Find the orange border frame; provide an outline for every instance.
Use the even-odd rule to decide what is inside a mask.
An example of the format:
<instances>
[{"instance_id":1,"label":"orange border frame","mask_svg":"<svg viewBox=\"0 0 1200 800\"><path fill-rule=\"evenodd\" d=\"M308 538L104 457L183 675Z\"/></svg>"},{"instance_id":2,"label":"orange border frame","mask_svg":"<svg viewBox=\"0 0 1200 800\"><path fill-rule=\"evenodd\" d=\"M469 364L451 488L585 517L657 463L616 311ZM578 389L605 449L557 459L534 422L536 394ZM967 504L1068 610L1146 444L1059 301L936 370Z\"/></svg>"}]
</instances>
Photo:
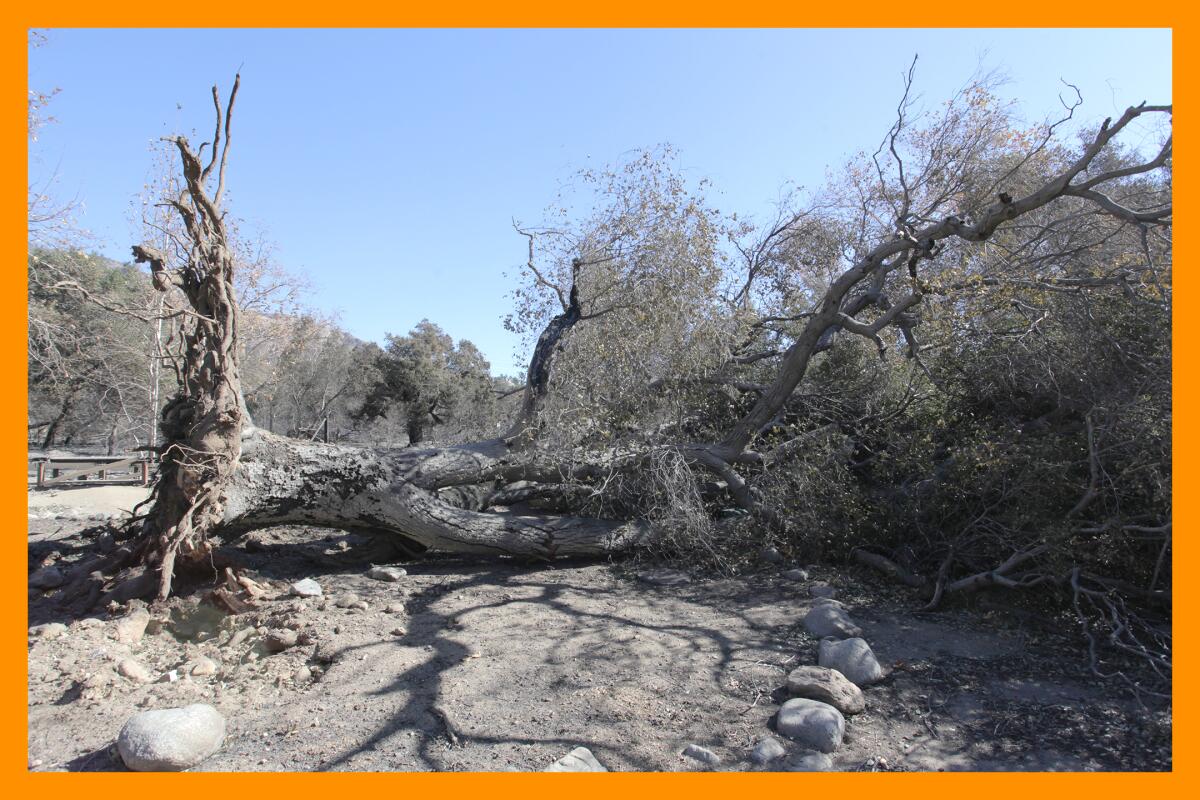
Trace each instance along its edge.
<instances>
[{"instance_id":1,"label":"orange border frame","mask_svg":"<svg viewBox=\"0 0 1200 800\"><path fill-rule=\"evenodd\" d=\"M1189 635L1176 637L1177 680L1173 772L1162 774L1005 774L837 773L833 774L699 773L586 775L367 773L202 773L182 775L28 773L26 651L19 649L27 628L26 551L14 533L25 528L25 495L20 490L27 466L21 450L4 451L0 503L6 521L0 577L2 631L0 669L4 725L0 730L0 779L18 796L53 796L68 792L189 791L217 795L250 792L257 798L291 792L364 791L438 793L479 793L530 800L571 793L576 800L606 797L615 791L646 796L668 793L720 797L742 792L769 793L827 791L885 793L891 798L927 798L950 792L1012 799L1016 793L1086 794L1088 799L1140 792L1183 793L1195 775L1194 648ZM1056 3L1015 0L994 4L936 1L910 5L861 0L852 7L806 7L795 0L756 0L748 5L702 0L661 0L652 7L643 0L609 0L596 9L562 0L529 0L508 8L467 0L450 9L427 7L408 9L378 2L338 8L315 2L247 1L218 10L213 22L239 27L852 27L859 21L874 27L1036 26L1041 27L1168 27L1174 29L1175 88L1184 96L1174 129L1186 158L1175 164L1176 202L1183 219L1189 218L1194 193L1187 141L1191 141L1190 84L1196 60L1190 16L1178 0L1140 7L1114 0L1060 0ZM195 13L204 8L138 0L113 4L60 0L50 8L11 7L2 13L2 159L6 176L0 211L4 246L13 272L25 260L24 191L15 178L26 174L23 112L27 88L26 27L191 27L211 21ZM1174 335L1176 404L1184 409L1174 420L1175 484L1187 486L1195 476L1200 435L1192 418L1199 379L1192 356L1200 337L1195 327L1185 326ZM0 315L0 374L22 377L0 396L0 415L8 442L19 442L18 426L26 422L25 295L12 289L3 298L4 313ZM1199 310L1195 278L1186 270L1180 274L1177 318L1188 319ZM1185 531L1197 518L1197 495L1177 495L1175 517ZM1196 612L1197 594L1186 580L1178 586L1180 617L1186 621ZM1176 564L1195 563L1189 535L1176 538ZM1187 235L1177 242L1186 265L1193 250Z\"/></svg>"}]
</instances>

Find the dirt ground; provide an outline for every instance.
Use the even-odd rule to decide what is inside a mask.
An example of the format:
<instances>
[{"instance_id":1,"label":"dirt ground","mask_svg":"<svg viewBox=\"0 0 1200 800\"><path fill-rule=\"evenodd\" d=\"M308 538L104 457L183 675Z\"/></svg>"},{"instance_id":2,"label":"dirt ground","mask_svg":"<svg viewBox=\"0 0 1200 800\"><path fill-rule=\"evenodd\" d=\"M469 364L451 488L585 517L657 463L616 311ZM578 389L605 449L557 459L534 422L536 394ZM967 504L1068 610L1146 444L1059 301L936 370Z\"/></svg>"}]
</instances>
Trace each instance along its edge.
<instances>
[{"instance_id":1,"label":"dirt ground","mask_svg":"<svg viewBox=\"0 0 1200 800\"><path fill-rule=\"evenodd\" d=\"M202 600L211 583L183 587L138 643L119 643L113 631L125 607L75 620L55 607L48 592L30 589L29 624L65 623L68 631L55 638L31 636L29 647L28 765L38 771L123 770L112 744L125 720L141 710L208 702L228 719L224 745L196 771L537 771L582 744L611 771L671 771L710 769L679 754L693 742L721 756L720 771L761 770L749 761L750 748L771 729L789 669L816 662L817 641L800 624L810 604L807 583L785 580L778 565L739 579L694 579L682 586L656 587L638 579L633 563L562 562L551 565L436 557L400 564L409 574L393 584L367 578L368 563L355 561L357 536L288 527L258 532L230 546L258 579L281 593L243 614L228 616ZM867 711L847 718L845 742L833 756L835 770L1169 770L1172 764L1170 707L1144 707L1119 687L1091 677L1070 619L1051 619L983 605L921 615L917 598L866 573L811 567L811 578L832 584L882 661L895 667L890 679L866 690ZM87 512L56 518L30 512L30 567L73 561L95 545ZM266 631L286 628L300 632L300 644L276 654L264 647ZM324 589L323 599L288 596L285 587L302 578L314 578ZM122 677L115 667L129 657L149 670L150 683ZM212 676L191 677L186 668L204 655L218 664ZM768 767L781 770L801 748L782 738L790 753Z\"/></svg>"}]
</instances>

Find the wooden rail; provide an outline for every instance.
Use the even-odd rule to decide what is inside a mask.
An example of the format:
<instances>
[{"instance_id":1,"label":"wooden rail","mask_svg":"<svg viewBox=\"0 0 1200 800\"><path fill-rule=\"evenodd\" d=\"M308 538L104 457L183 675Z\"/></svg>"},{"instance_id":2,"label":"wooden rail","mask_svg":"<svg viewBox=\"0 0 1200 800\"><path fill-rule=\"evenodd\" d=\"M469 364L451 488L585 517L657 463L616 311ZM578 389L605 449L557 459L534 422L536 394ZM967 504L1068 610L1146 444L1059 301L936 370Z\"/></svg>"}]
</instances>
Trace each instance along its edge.
<instances>
[{"instance_id":1,"label":"wooden rail","mask_svg":"<svg viewBox=\"0 0 1200 800\"><path fill-rule=\"evenodd\" d=\"M63 483L73 480L86 480L87 476L97 472L99 480L113 480L108 477L108 472L139 468L137 477L118 479L119 480L138 481L142 485L149 485L151 460L142 455L120 457L104 456L80 456L37 459L37 486L41 487Z\"/></svg>"}]
</instances>

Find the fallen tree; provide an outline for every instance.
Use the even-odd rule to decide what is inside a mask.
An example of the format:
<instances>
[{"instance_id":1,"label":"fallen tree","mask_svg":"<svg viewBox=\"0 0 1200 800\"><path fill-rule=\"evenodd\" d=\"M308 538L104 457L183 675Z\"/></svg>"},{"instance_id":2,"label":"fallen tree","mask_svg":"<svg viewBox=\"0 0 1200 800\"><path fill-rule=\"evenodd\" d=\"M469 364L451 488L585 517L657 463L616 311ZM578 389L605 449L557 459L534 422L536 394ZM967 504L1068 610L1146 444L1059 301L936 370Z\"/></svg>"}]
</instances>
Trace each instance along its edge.
<instances>
[{"instance_id":1,"label":"fallen tree","mask_svg":"<svg viewBox=\"0 0 1200 800\"><path fill-rule=\"evenodd\" d=\"M873 158L879 185L862 198L857 240L829 252L813 245L806 256L823 255L825 277L792 289L774 313L753 307L764 280L779 286L807 238L821 239L821 225L845 222L809 209L787 213L750 245L740 245L744 283L730 300L731 338L718 363L707 363L694 374L661 376L640 389L648 395L684 383L727 392L737 412L723 432L706 439L693 438L687 423L668 424L607 444L594 438L567 446L547 434L546 410L572 337L595 321L626 313L628 296L654 292L647 266L665 247L660 227L675 207L656 206L643 214L641 225L602 225L587 242L575 242L557 277L535 263L535 244L554 232L518 230L529 239L529 275L558 305L537 336L519 414L505 437L460 446L378 450L291 440L254 428L244 405L238 360L238 306L232 291L233 264L221 206L237 82L224 110L213 87L216 127L207 165L184 137L170 138L180 157L183 179L180 194L165 199L182 224L172 254L141 244L132 249L137 262L148 264L155 288L183 293L189 323L175 366L181 388L163 412L162 468L147 514L135 518L133 535L117 552L77 567L71 576L95 599L169 594L177 567L212 564L213 538L284 523L310 525L396 537L406 548L541 557L618 552L654 540L657 526L635 514L608 517L582 511L603 506L578 502L579 494L597 496L612 478L666 452L713 480L719 491L768 526L783 524L754 483L756 475L802 457L830 428L797 431L788 427L789 405L814 360L842 336L864 337L884 356L892 349L883 335L896 331L910 360L920 363L919 312L926 301L1008 282L1025 282L1048 292L1130 286L1132 268L1082 278L1065 274L1051 258L1022 256L1020 275L960 268L1000 232L1013 232L1009 253L1053 237L1066 219L1105 217L1109 238L1170 225L1170 200L1128 182L1170 166L1170 137L1151 159L1118 158L1111 143L1139 117L1170 114L1170 106L1137 105L1102 125L1070 155L1055 140L1055 130L1075 112L1022 138L998 144L991 118L976 109L968 124L949 114L914 144L924 156L908 165L900 154L908 126L907 89L894 126ZM514 505L534 497L556 499L567 511L540 512ZM690 206L678 213L688 231L703 228L707 219ZM1016 586L1007 562L992 573ZM737 371L753 368L759 377L749 381Z\"/></svg>"}]
</instances>

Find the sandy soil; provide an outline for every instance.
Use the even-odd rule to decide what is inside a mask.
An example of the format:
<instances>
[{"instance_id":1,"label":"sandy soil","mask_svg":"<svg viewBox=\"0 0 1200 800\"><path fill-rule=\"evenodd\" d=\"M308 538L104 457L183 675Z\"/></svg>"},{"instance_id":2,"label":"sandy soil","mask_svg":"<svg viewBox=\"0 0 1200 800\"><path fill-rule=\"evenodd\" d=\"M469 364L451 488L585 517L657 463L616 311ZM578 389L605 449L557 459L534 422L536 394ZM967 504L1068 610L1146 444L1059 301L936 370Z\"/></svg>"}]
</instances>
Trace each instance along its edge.
<instances>
[{"instance_id":1,"label":"sandy soil","mask_svg":"<svg viewBox=\"0 0 1200 800\"><path fill-rule=\"evenodd\" d=\"M28 494L28 511L31 519L42 519L60 517L67 519L105 519L126 514L149 496L149 488L137 485L110 484L48 489L31 489Z\"/></svg>"},{"instance_id":2,"label":"sandy soil","mask_svg":"<svg viewBox=\"0 0 1200 800\"><path fill-rule=\"evenodd\" d=\"M255 611L227 616L202 600L208 585L183 586L140 642L125 645L114 640L115 619L125 608L79 621L63 615L43 592L30 589L30 624L65 622L68 633L55 639L31 638L29 653L29 764L35 770L121 770L111 745L125 720L140 710L208 701L229 721L225 744L197 770L539 771L578 745L587 746L609 770L668 771L708 769L679 755L689 742L706 746L723 758L718 770L752 770L748 752L771 728L789 669L815 660L817 642L800 625L810 603L806 584L784 580L775 565L742 579L694 580L681 587L652 587L636 578L633 565L579 562L552 565L436 558L403 564L409 574L396 584L371 580L365 563L354 563L355 537L290 527L255 533L232 548L257 578L279 589L308 576L323 585L325 598L262 600ZM1162 770L1171 768L1169 708L1147 708L1088 675L1080 645L1063 621L975 607L918 615L916 599L866 574L813 568L811 578L834 584L881 660L896 667L887 682L867 689L867 712L848 718L846 740L833 758L836 770ZM30 567L81 557L94 537L73 521L30 519ZM135 658L156 678L178 669L178 681L138 683L115 673L122 658ZM302 644L272 655L263 646L265 631L281 628L300 630ZM189 677L184 666L203 654L219 664L213 676ZM341 607L359 598L368 608ZM245 641L229 643L243 629Z\"/></svg>"}]
</instances>

